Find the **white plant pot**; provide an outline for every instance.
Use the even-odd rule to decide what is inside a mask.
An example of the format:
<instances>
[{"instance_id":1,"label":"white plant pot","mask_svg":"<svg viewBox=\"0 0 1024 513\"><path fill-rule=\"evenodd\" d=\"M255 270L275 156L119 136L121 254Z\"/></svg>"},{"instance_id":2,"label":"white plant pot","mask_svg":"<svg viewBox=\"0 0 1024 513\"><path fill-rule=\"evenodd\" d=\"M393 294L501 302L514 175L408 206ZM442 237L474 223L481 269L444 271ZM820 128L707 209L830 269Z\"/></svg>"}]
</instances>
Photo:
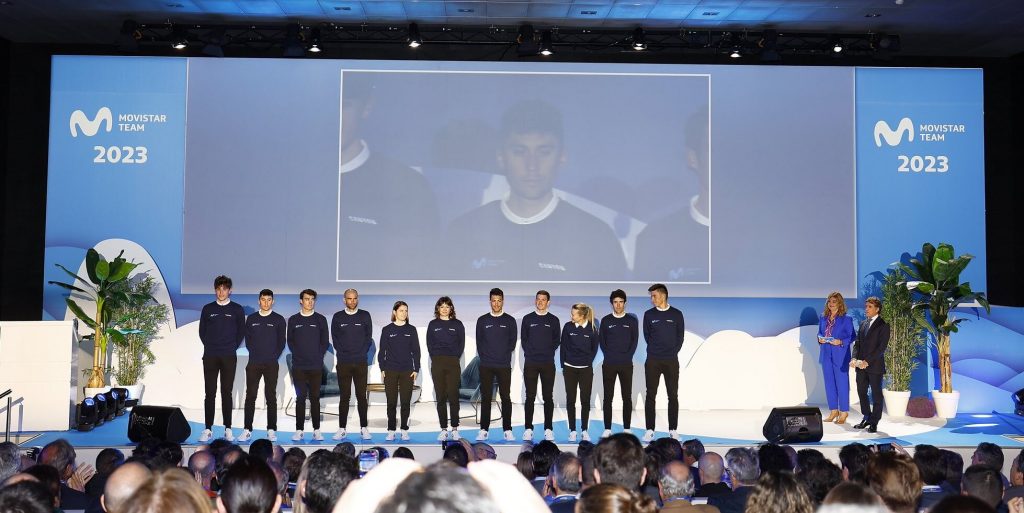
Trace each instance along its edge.
<instances>
[{"instance_id":1,"label":"white plant pot","mask_svg":"<svg viewBox=\"0 0 1024 513\"><path fill-rule=\"evenodd\" d=\"M125 385L120 387L127 389L129 394L128 400L138 400L138 404L141 404L141 400L145 389L145 385L141 383L138 383L134 385Z\"/></svg>"},{"instance_id":2,"label":"white plant pot","mask_svg":"<svg viewBox=\"0 0 1024 513\"><path fill-rule=\"evenodd\" d=\"M99 388L85 387L84 390L84 396L88 398L93 398L95 395L105 393L111 389L110 385L105 387L97 387Z\"/></svg>"},{"instance_id":3,"label":"white plant pot","mask_svg":"<svg viewBox=\"0 0 1024 513\"><path fill-rule=\"evenodd\" d=\"M886 413L891 417L905 417L908 404L910 397L910 391L895 391L883 389L883 394Z\"/></svg>"},{"instance_id":4,"label":"white plant pot","mask_svg":"<svg viewBox=\"0 0 1024 513\"><path fill-rule=\"evenodd\" d=\"M943 393L933 389L932 395L936 410L936 416L942 418L950 419L956 417L960 395L959 391L954 391L950 393Z\"/></svg>"}]
</instances>

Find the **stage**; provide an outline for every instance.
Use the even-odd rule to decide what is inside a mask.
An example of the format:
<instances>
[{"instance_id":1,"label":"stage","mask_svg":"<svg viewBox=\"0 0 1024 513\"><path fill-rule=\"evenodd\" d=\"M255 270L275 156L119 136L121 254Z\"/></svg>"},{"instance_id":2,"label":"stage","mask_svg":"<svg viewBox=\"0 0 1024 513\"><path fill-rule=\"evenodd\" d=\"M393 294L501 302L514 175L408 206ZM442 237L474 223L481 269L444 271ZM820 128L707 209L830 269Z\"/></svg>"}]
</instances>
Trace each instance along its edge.
<instances>
[{"instance_id":1,"label":"stage","mask_svg":"<svg viewBox=\"0 0 1024 513\"><path fill-rule=\"evenodd\" d=\"M991 442L1003 447L1007 465L1024 445L1024 418L1010 413L960 414L954 419L928 419L883 417L876 434L854 429L852 425L860 420L860 414L855 409L844 426L825 422L823 439L820 443L798 444L797 448L810 447L820 450L836 462L840 447L853 442L872 444L893 442L906 447L921 444L929 444L963 453L967 462L979 442ZM679 415L679 439L699 438L708 450L723 453L731 447L756 445L765 441L760 431L770 410L680 410ZM391 451L400 446L410 447L420 462L441 458L434 402L414 403L410 420L410 441L385 442L386 412L383 406L370 405L369 413L372 441L360 440L355 408L351 408L347 439L358 447L383 446ZM65 438L75 446L80 461L92 463L100 450L111 446L128 452L134 447L127 437L128 414L87 432L63 431L19 434L19 444L26 448L42 446L58 438ZM321 427L325 440L321 442L312 441L312 424L307 420L304 441L292 442L295 419L282 411L278 415L278 443L286 448L300 447L308 453L320 448L332 448L337 442L331 438L338 426L337 416L324 414ZM514 405L512 417L516 441L506 442L502 439L501 422L497 407L493 409L491 428L487 442L495 448L499 459L513 463L522 446L523 410L521 405ZM198 438L203 428L203 411L198 409L182 409L192 428L192 434L183 445L187 457L199 443ZM575 450L575 445L567 442L568 428L564 409L556 408L553 429L556 443L564 450ZM256 410L253 438L241 446L266 436L266 411ZM589 432L596 444L603 429L600 408L591 410ZM471 417L462 419L460 434L473 442L479 430L475 420ZM643 409L634 410L631 432L640 438L643 434ZM667 410L659 410L656 424L658 437L667 436ZM235 437L241 433L243 411L238 409L232 413ZM215 438L224 435L219 412L213 429ZM621 411L615 410L613 432L621 432ZM535 442L543 439L543 426L539 422L535 428ZM461 414L473 414L472 407L464 403ZM542 420L542 411L538 404L534 420Z\"/></svg>"}]
</instances>

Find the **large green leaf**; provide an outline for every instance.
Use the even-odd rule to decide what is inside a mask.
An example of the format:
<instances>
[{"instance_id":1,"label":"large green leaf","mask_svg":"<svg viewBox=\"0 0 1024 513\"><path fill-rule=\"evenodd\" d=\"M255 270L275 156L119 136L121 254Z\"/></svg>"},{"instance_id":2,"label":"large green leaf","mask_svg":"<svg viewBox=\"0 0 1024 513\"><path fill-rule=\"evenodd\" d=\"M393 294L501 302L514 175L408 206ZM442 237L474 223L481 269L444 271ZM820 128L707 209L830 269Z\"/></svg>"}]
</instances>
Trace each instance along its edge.
<instances>
[{"instance_id":1,"label":"large green leaf","mask_svg":"<svg viewBox=\"0 0 1024 513\"><path fill-rule=\"evenodd\" d=\"M935 286L931 283L921 281L915 285L914 290L923 294L931 294L935 290Z\"/></svg>"},{"instance_id":2,"label":"large green leaf","mask_svg":"<svg viewBox=\"0 0 1024 513\"><path fill-rule=\"evenodd\" d=\"M116 268L112 268L109 276L108 281L116 283L121 281L128 277L129 274L142 263L127 262L120 258L120 262Z\"/></svg>"},{"instance_id":3,"label":"large green leaf","mask_svg":"<svg viewBox=\"0 0 1024 513\"><path fill-rule=\"evenodd\" d=\"M86 257L86 269L91 282L95 284L99 284L101 280L96 274L95 270L98 262L102 257L94 248L90 248L87 252Z\"/></svg>"},{"instance_id":4,"label":"large green leaf","mask_svg":"<svg viewBox=\"0 0 1024 513\"><path fill-rule=\"evenodd\" d=\"M954 259L955 255L953 246L947 243L940 243L939 247L934 251L933 259L948 261Z\"/></svg>"},{"instance_id":5,"label":"large green leaf","mask_svg":"<svg viewBox=\"0 0 1024 513\"><path fill-rule=\"evenodd\" d=\"M81 282L87 287L92 290L95 290L95 287L88 281L80 277L76 274L72 272L60 264L54 264L59 268L67 274L76 280Z\"/></svg>"},{"instance_id":6,"label":"large green leaf","mask_svg":"<svg viewBox=\"0 0 1024 513\"><path fill-rule=\"evenodd\" d=\"M52 281L48 281L47 284L55 285L66 289L83 293L88 295L88 291L82 289L73 285L60 282Z\"/></svg>"},{"instance_id":7,"label":"large green leaf","mask_svg":"<svg viewBox=\"0 0 1024 513\"><path fill-rule=\"evenodd\" d=\"M100 283L106 281L109 275L109 270L110 264L101 256L99 261L96 264L94 271L95 276L98 278Z\"/></svg>"},{"instance_id":8,"label":"large green leaf","mask_svg":"<svg viewBox=\"0 0 1024 513\"><path fill-rule=\"evenodd\" d=\"M933 267L932 269L936 251L934 246L929 243L925 243L922 247L922 258L920 262L920 273L921 280L929 282L934 282L933 273Z\"/></svg>"},{"instance_id":9,"label":"large green leaf","mask_svg":"<svg viewBox=\"0 0 1024 513\"><path fill-rule=\"evenodd\" d=\"M95 330L97 327L97 323L87 314L81 308L75 301L70 298L65 298L66 303L70 310L74 313L77 318L86 324L86 325Z\"/></svg>"}]
</instances>

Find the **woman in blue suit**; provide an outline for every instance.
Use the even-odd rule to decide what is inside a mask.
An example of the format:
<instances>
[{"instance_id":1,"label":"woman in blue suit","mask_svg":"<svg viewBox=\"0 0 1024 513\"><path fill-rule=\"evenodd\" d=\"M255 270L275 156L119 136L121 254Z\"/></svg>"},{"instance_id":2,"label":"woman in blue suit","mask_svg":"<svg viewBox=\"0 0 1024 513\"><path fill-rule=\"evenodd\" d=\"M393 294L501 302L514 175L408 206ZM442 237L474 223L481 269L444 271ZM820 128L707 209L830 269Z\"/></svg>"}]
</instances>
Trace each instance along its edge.
<instances>
[{"instance_id":1,"label":"woman in blue suit","mask_svg":"<svg viewBox=\"0 0 1024 513\"><path fill-rule=\"evenodd\" d=\"M848 416L849 406L849 365L851 358L851 346L854 335L853 321L846 313L845 300L839 292L833 292L828 295L823 313L819 323L817 340L820 347L819 362L822 366L827 400L831 412L823 421L844 424Z\"/></svg>"}]
</instances>

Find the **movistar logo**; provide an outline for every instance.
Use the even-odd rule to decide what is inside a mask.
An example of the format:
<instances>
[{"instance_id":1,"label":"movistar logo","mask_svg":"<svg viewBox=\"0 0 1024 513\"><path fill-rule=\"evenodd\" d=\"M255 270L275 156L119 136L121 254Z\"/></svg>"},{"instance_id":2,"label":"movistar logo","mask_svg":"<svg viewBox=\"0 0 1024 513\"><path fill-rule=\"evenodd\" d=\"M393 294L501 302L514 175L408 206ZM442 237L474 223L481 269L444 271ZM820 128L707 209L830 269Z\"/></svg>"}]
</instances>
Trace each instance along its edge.
<instances>
[{"instance_id":1,"label":"movistar logo","mask_svg":"<svg viewBox=\"0 0 1024 513\"><path fill-rule=\"evenodd\" d=\"M112 129L113 119L111 111L108 107L101 107L97 112L93 119L90 120L82 110L76 110L71 114L69 124L72 137L78 137L78 132L80 129L84 136L91 137L98 133L101 125L105 125L105 131L109 133Z\"/></svg>"},{"instance_id":2,"label":"movistar logo","mask_svg":"<svg viewBox=\"0 0 1024 513\"><path fill-rule=\"evenodd\" d=\"M877 147L882 147L882 140L884 139L885 143L890 146L898 146L902 141L904 133L908 135L907 140L910 142L914 141L914 132L913 123L910 118L904 117L899 122L897 127L894 131L885 120L880 120L875 124L874 131L874 138Z\"/></svg>"}]
</instances>

